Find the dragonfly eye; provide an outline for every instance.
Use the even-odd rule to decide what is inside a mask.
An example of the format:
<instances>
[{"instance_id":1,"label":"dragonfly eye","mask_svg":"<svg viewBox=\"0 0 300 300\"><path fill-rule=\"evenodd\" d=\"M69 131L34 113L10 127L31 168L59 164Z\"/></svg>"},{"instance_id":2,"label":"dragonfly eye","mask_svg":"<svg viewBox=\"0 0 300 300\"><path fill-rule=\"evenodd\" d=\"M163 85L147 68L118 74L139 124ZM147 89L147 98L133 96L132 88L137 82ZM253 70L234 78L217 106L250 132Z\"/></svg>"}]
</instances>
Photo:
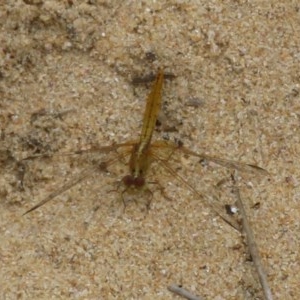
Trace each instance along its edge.
<instances>
[{"instance_id":1,"label":"dragonfly eye","mask_svg":"<svg viewBox=\"0 0 300 300\"><path fill-rule=\"evenodd\" d=\"M144 186L145 182L145 178L141 176L137 177L134 179L134 184L136 187L140 187Z\"/></svg>"},{"instance_id":2,"label":"dragonfly eye","mask_svg":"<svg viewBox=\"0 0 300 300\"><path fill-rule=\"evenodd\" d=\"M135 180L133 176L131 175L128 175L124 176L122 180L123 182L126 186L130 186L135 184Z\"/></svg>"},{"instance_id":3,"label":"dragonfly eye","mask_svg":"<svg viewBox=\"0 0 300 300\"><path fill-rule=\"evenodd\" d=\"M134 186L138 188L144 186L145 182L145 178L141 176L139 176L135 178L131 175L125 175L122 180L123 182L127 187Z\"/></svg>"}]
</instances>

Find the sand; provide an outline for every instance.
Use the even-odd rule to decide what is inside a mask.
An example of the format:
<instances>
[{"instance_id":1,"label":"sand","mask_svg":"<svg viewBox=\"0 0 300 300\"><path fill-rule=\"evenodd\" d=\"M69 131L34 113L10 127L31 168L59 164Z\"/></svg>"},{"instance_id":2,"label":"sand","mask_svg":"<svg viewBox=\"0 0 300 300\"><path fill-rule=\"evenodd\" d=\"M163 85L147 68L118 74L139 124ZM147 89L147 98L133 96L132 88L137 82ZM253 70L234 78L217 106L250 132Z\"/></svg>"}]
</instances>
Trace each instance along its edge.
<instances>
[{"instance_id":1,"label":"sand","mask_svg":"<svg viewBox=\"0 0 300 300\"><path fill-rule=\"evenodd\" d=\"M296 1L176 1L58 1L29 0L25 1L7 1L0 5L0 127L1 131L0 158L0 279L1 299L178 299L166 289L168 285L175 283L206 299L264 299L241 234L223 221L199 195L195 195L160 166L154 164L147 175L147 180L160 182L148 185L153 194L143 191L129 196L136 201L129 201L124 213L120 207L120 189L117 184L127 172L126 160L119 161L107 170L95 174L32 213L22 216L25 211L49 194L91 166L112 158L116 152L85 155L57 155L64 153L138 139L141 127L144 107L151 84L132 85L132 78L153 73L160 67L177 76L172 80L165 80L161 123L153 139L181 140L186 147L196 151L260 166L269 171L269 177L240 173L239 186L267 275L274 299L298 299L300 295L300 273L299 144L300 37L299 6ZM179 154L172 166L201 193L209 196L220 181L230 177L230 172L211 163L202 163ZM219 189L220 202L234 201L232 193L222 185ZM149 211L145 210L145 199L153 195ZM52 156L26 160L21 159L38 154Z\"/></svg>"}]
</instances>

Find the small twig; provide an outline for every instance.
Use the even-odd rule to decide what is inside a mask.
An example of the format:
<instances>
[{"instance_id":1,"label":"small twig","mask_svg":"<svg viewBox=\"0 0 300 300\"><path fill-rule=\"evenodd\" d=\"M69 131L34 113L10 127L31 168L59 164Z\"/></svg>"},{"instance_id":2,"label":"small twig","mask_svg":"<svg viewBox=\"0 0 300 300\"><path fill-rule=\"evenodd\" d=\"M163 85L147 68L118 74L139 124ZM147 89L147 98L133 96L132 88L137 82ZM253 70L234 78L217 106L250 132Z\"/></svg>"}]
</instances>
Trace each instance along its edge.
<instances>
[{"instance_id":1,"label":"small twig","mask_svg":"<svg viewBox=\"0 0 300 300\"><path fill-rule=\"evenodd\" d=\"M203 298L201 298L192 294L188 291L180 286L175 284L171 284L173 285L168 286L168 290L172 292L189 300L203 300Z\"/></svg>"},{"instance_id":2,"label":"small twig","mask_svg":"<svg viewBox=\"0 0 300 300\"><path fill-rule=\"evenodd\" d=\"M235 184L234 188L234 192L236 196L237 202L237 206L239 210L242 220L242 229L246 237L246 239L249 251L255 267L259 278L260 283L262 287L264 295L266 300L272 300L273 298L269 285L267 281L267 277L262 264L261 261L257 246L254 237L254 235L250 226L246 213L241 197L239 189ZM234 179L234 183L236 183L236 175L234 175L233 178Z\"/></svg>"}]
</instances>

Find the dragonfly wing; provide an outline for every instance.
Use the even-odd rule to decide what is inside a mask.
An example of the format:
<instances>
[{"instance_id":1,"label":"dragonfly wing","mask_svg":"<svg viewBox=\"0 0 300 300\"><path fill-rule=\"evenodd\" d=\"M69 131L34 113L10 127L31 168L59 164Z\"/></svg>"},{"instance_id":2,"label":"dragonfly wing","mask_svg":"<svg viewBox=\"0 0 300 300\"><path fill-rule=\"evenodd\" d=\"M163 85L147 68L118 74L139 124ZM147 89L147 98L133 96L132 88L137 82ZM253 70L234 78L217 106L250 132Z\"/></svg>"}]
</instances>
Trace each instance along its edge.
<instances>
[{"instance_id":1,"label":"dragonfly wing","mask_svg":"<svg viewBox=\"0 0 300 300\"><path fill-rule=\"evenodd\" d=\"M71 156L84 154L93 153L100 153L107 154L113 151L117 151L119 148L126 147L131 147L137 142L133 141L132 141L124 143L114 144L107 146L100 146L100 147L96 145L93 146L89 149L77 150L73 152L68 152L49 154L37 154L31 155L21 160L29 160L37 158L49 157L58 156Z\"/></svg>"},{"instance_id":2,"label":"dragonfly wing","mask_svg":"<svg viewBox=\"0 0 300 300\"><path fill-rule=\"evenodd\" d=\"M212 193L214 192L211 192L209 196L204 195L199 192L180 175L175 171L165 159L162 159L154 154L152 154L171 175L178 180L184 185L193 193L198 197L202 199L212 208L215 213L219 216L227 223L237 230L240 231L240 225L236 220L232 218L227 214L226 213L224 207L222 207L217 199L217 196Z\"/></svg>"},{"instance_id":3,"label":"dragonfly wing","mask_svg":"<svg viewBox=\"0 0 300 300\"><path fill-rule=\"evenodd\" d=\"M160 142L156 142L151 145L151 148L163 148L168 150L170 154L168 155L170 156L176 151L178 150L187 155L210 161L227 168L235 169L239 171L244 172L263 175L268 175L269 173L264 169L258 166L225 159L220 158L204 154L205 153L198 153L190 150L180 145L170 142L158 141Z\"/></svg>"},{"instance_id":4,"label":"dragonfly wing","mask_svg":"<svg viewBox=\"0 0 300 300\"><path fill-rule=\"evenodd\" d=\"M224 167L238 170L238 171L250 173L264 175L268 175L268 172L264 169L258 166L250 164L247 164L230 160L220 158L203 154L199 154L183 147L178 148L183 152L187 154L193 156L201 158L199 159L204 159L215 163Z\"/></svg>"},{"instance_id":5,"label":"dragonfly wing","mask_svg":"<svg viewBox=\"0 0 300 300\"><path fill-rule=\"evenodd\" d=\"M22 215L24 215L28 214L28 213L33 211L45 204L57 196L66 191L80 182L86 178L94 172L98 167L92 166L94 167L88 168L81 173L80 176L75 177L73 178L68 182L48 195L48 196L38 203L28 210Z\"/></svg>"},{"instance_id":6,"label":"dragonfly wing","mask_svg":"<svg viewBox=\"0 0 300 300\"><path fill-rule=\"evenodd\" d=\"M126 157L130 152L129 151L125 151L115 156L109 160L105 161L102 162L91 167L87 168L80 173L79 175L74 177L68 181L68 182L51 193L45 198L28 210L22 215L24 215L35 210L48 202L64 192L68 190L74 186L90 176L96 171L106 171L108 167L114 163L122 158ZM127 144L126 142L126 146L128 146Z\"/></svg>"}]
</instances>

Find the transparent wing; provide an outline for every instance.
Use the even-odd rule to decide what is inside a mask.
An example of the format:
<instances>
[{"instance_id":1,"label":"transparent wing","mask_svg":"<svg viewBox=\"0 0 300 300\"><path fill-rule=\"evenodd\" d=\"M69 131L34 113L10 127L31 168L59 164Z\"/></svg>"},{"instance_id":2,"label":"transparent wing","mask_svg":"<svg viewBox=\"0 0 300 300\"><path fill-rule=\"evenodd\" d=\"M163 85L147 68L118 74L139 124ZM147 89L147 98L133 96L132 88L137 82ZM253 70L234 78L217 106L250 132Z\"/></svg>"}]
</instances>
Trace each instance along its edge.
<instances>
[{"instance_id":1,"label":"transparent wing","mask_svg":"<svg viewBox=\"0 0 300 300\"><path fill-rule=\"evenodd\" d=\"M227 215L224 209L225 208L220 205L218 198L212 191L207 195L202 194L196 190L193 186L174 170L168 162L167 160L161 158L154 153L150 154L162 165L164 169L166 169L169 173L186 187L199 198L204 200L206 204L208 204L218 216L219 216L227 223L233 227L237 230L240 231L240 226L238 222L234 219Z\"/></svg>"},{"instance_id":2,"label":"transparent wing","mask_svg":"<svg viewBox=\"0 0 300 300\"><path fill-rule=\"evenodd\" d=\"M238 170L238 171L250 173L264 175L268 175L269 173L264 169L258 166L250 164L247 164L231 160L224 159L204 154L205 153L198 153L190 150L182 146L169 142L163 142L159 141L152 144L151 146L154 150L154 148L160 149L158 148L165 148L170 157L174 152L179 151L187 155L195 157L216 163L217 164L224 167Z\"/></svg>"},{"instance_id":3,"label":"transparent wing","mask_svg":"<svg viewBox=\"0 0 300 300\"><path fill-rule=\"evenodd\" d=\"M48 195L48 196L38 203L28 210L22 215L24 215L28 214L28 213L33 211L45 204L57 196L66 191L80 182L86 178L99 168L98 166L93 166L95 167L88 168L83 171L79 176L73 178L68 182Z\"/></svg>"},{"instance_id":4,"label":"transparent wing","mask_svg":"<svg viewBox=\"0 0 300 300\"><path fill-rule=\"evenodd\" d=\"M130 154L130 149L117 154L112 159L108 160L87 168L82 171L79 175L72 178L65 184L63 186L59 187L53 192L51 193L45 198L24 213L23 216L33 211L42 206L59 195L68 190L74 186L90 176L96 171L104 171L111 165L123 158L124 158ZM130 146L134 145L134 143L128 142L129 143L118 144L106 147L101 147L97 149L93 149L93 152L101 150L102 152L105 151L109 152L116 149L121 147ZM62 155L68 155L81 154L84 152L81 151L76 153L65 153ZM88 150L83 153L90 153L92 150ZM41 157L40 155L36 157Z\"/></svg>"},{"instance_id":5,"label":"transparent wing","mask_svg":"<svg viewBox=\"0 0 300 300\"><path fill-rule=\"evenodd\" d=\"M70 156L86 154L93 153L100 153L107 154L113 151L117 151L119 148L132 146L137 142L133 141L129 141L124 143L114 144L107 146L103 146L93 145L90 149L78 150L71 152L66 152L50 154L37 154L31 155L21 160L29 160L33 159L46 157L63 156Z\"/></svg>"},{"instance_id":6,"label":"transparent wing","mask_svg":"<svg viewBox=\"0 0 300 300\"><path fill-rule=\"evenodd\" d=\"M236 229L240 231L240 225L236 219L226 213L224 206L220 203L218 193L215 188L215 184L209 180L206 179L203 172L198 168L199 164L195 164L192 171L186 170L189 172L184 175L181 171L182 167L180 158L180 154L185 154L193 157L210 161L227 168L234 169L252 174L261 175L268 175L267 171L257 166L219 158L192 151L180 145L171 142L161 141L156 141L151 146L151 156L174 178L176 178L180 183L186 187L197 197L201 199L212 208L214 212L222 218L226 222ZM205 194L199 192L195 187L200 186L202 190L207 184L207 182L211 182L209 190L205 190ZM217 172L213 177L218 180L227 172Z\"/></svg>"}]
</instances>

